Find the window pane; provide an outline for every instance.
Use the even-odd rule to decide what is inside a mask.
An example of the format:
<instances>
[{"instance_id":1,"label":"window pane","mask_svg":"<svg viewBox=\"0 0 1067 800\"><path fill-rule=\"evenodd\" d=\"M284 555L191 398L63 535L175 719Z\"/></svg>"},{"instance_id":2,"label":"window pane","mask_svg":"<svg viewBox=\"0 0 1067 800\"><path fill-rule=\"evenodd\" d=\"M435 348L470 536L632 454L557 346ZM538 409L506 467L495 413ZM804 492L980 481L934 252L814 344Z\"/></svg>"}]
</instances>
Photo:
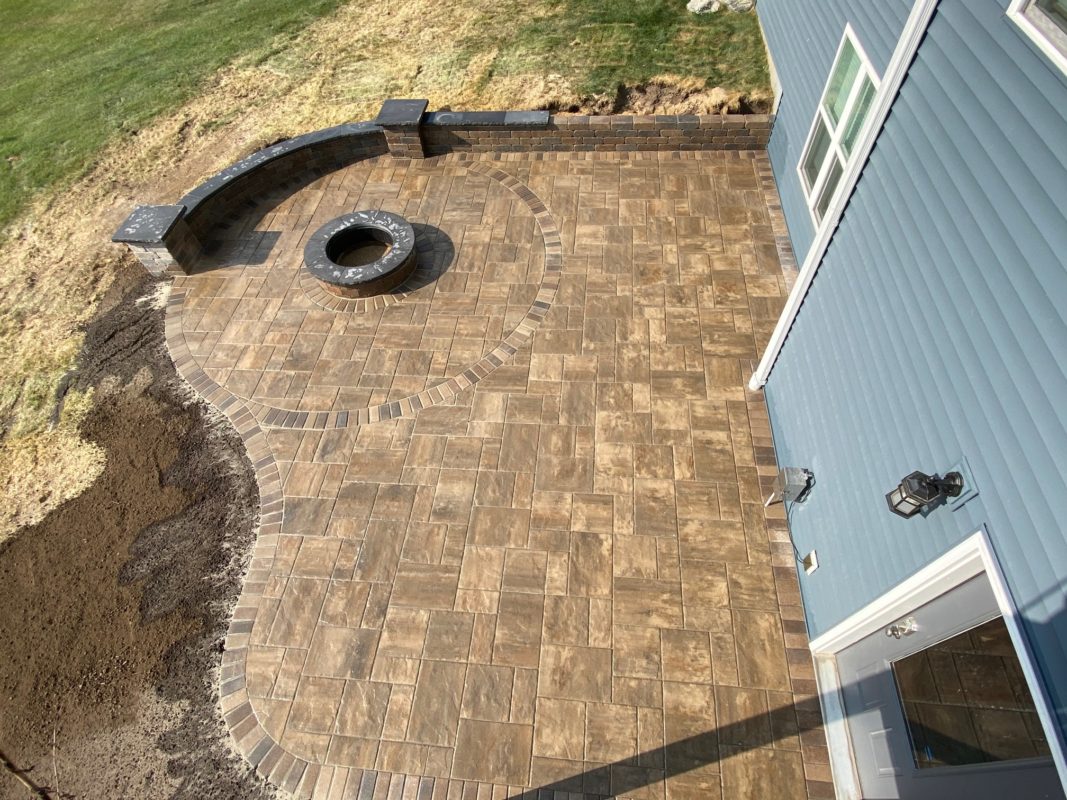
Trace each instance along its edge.
<instances>
[{"instance_id":1,"label":"window pane","mask_svg":"<svg viewBox=\"0 0 1067 800\"><path fill-rule=\"evenodd\" d=\"M860 59L850 40L846 39L830 81L824 103L825 108L835 127L839 122L852 87L860 68Z\"/></svg>"},{"instance_id":2,"label":"window pane","mask_svg":"<svg viewBox=\"0 0 1067 800\"><path fill-rule=\"evenodd\" d=\"M1036 0L1035 5L1047 14L1058 26L1067 31L1067 3L1063 0Z\"/></svg>"},{"instance_id":3,"label":"window pane","mask_svg":"<svg viewBox=\"0 0 1067 800\"><path fill-rule=\"evenodd\" d=\"M998 618L893 663L892 668L903 707L916 767L925 769L1047 756L1050 751L1031 695L1025 681L1018 657L1002 618Z\"/></svg>"},{"instance_id":4,"label":"window pane","mask_svg":"<svg viewBox=\"0 0 1067 800\"><path fill-rule=\"evenodd\" d=\"M817 219L821 220L825 213L832 199L843 173L843 167L839 159L835 157L830 172L824 185L815 210Z\"/></svg>"},{"instance_id":5,"label":"window pane","mask_svg":"<svg viewBox=\"0 0 1067 800\"><path fill-rule=\"evenodd\" d=\"M850 115L842 140L842 145L845 151L846 155L850 155L872 105L876 93L874 84L864 75L862 88Z\"/></svg>"},{"instance_id":6,"label":"window pane","mask_svg":"<svg viewBox=\"0 0 1067 800\"><path fill-rule=\"evenodd\" d=\"M817 177L824 162L830 144L831 138L820 116L816 121L816 127L803 166L803 171L809 192L814 185Z\"/></svg>"}]
</instances>

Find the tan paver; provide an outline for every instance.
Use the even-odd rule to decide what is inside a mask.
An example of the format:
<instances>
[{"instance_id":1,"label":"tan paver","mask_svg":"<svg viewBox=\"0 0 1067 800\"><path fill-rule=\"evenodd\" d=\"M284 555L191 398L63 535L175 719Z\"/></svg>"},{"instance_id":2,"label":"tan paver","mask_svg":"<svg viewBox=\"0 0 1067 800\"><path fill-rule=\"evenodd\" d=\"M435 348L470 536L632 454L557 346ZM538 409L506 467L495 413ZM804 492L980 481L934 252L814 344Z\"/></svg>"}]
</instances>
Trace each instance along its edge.
<instances>
[{"instance_id":1,"label":"tan paver","mask_svg":"<svg viewBox=\"0 0 1067 800\"><path fill-rule=\"evenodd\" d=\"M527 788L652 798L821 798L831 791L791 549L780 509L765 511L760 501L776 469L763 399L743 385L782 305L789 277L777 256L784 243L765 155L721 153L395 160L387 157L361 162L264 201L225 231L199 273L176 279L167 340L183 374L214 403L235 403L264 487L264 527L230 638L222 701L239 745L276 784L332 797L520 797ZM417 226L421 269L404 291L368 302L327 298L301 271L306 236L330 218L362 207L400 212Z\"/></svg>"}]
</instances>

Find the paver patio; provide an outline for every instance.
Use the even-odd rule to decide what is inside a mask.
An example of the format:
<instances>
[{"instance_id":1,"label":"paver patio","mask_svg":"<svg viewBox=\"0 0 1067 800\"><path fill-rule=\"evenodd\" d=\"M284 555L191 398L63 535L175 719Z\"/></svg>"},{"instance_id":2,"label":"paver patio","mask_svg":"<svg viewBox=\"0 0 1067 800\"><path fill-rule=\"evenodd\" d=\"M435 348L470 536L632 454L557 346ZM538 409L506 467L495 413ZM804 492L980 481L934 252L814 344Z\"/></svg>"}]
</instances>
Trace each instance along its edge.
<instances>
[{"instance_id":1,"label":"paver patio","mask_svg":"<svg viewBox=\"0 0 1067 800\"><path fill-rule=\"evenodd\" d=\"M284 517L269 559L254 559L235 629L244 644L238 728L256 720L277 744L266 757L313 764L290 782L324 797L520 796L527 788L653 798L793 798L833 796L790 542L780 507L765 510L761 500L777 470L762 396L744 387L787 292L772 219L776 198L764 153L703 153L450 156L413 161L383 157L358 163L245 210L196 274L175 279L170 336L178 367L197 384L205 375L244 402L263 428L284 489ZM371 301L343 301L326 295L302 274L302 244L322 223L351 210L382 208L414 222L422 257L410 290Z\"/></svg>"}]
</instances>

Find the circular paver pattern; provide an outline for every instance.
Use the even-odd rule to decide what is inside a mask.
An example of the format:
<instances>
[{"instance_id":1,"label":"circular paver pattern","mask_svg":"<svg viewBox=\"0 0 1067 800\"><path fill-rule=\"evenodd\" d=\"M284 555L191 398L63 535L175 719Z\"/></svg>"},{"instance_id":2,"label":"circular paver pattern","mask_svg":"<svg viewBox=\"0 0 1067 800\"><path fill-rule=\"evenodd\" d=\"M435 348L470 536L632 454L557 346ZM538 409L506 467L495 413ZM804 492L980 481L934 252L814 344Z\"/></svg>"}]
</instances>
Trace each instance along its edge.
<instances>
[{"instance_id":1,"label":"circular paver pattern","mask_svg":"<svg viewBox=\"0 0 1067 800\"><path fill-rule=\"evenodd\" d=\"M562 266L562 248L556 222L533 192L514 177L488 164L408 163L375 158L346 167L296 192L267 198L228 229L209 267L174 282L174 342L200 370L195 377L206 387L246 402L257 419L272 427L311 429L337 428L411 415L423 408L445 402L499 369L526 342L551 307ZM327 292L302 268L304 249L324 223L348 209L374 207L412 221L419 267L404 286L371 298L340 298Z\"/></svg>"}]
</instances>

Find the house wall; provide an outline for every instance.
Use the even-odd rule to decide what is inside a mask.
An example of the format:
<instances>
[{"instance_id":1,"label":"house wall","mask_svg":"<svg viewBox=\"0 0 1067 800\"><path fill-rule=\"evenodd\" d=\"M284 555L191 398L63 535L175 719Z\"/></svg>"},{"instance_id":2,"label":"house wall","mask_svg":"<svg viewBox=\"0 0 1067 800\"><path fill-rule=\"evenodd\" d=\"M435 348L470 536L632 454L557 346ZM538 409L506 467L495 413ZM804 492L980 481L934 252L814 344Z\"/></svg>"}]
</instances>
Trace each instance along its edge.
<instances>
[{"instance_id":1,"label":"house wall","mask_svg":"<svg viewBox=\"0 0 1067 800\"><path fill-rule=\"evenodd\" d=\"M813 468L817 482L809 500L789 510L792 535L799 553L818 549L820 568L800 580L812 636L823 633L985 524L1062 725L1067 730L1067 224L1067 81L1004 14L1009 1L942 0L767 384L767 400L780 464ZM943 473L965 456L981 494L955 511L944 507L925 518L905 520L889 513L883 495L912 469ZM784 104L770 144L781 172L783 154L799 131ZM782 41L786 10L797 0L761 3L769 35ZM775 54L784 83L804 58L784 46ZM805 77L793 79L813 102L824 77L803 68ZM819 67L828 69L838 34L822 36ZM804 229L806 211L786 211L792 230ZM812 12L805 1L792 17L799 27ZM786 196L793 176L791 161L781 179ZM885 45L869 49L882 63L888 50Z\"/></svg>"},{"instance_id":2,"label":"house wall","mask_svg":"<svg viewBox=\"0 0 1067 800\"><path fill-rule=\"evenodd\" d=\"M766 40L777 70L782 93L768 150L790 231L793 247L799 261L803 261L814 237L815 229L809 214L796 170L831 66L846 26L849 22L879 75L884 73L912 6L912 0L879 0L875 2L856 0L761 0L757 7Z\"/></svg>"}]
</instances>

